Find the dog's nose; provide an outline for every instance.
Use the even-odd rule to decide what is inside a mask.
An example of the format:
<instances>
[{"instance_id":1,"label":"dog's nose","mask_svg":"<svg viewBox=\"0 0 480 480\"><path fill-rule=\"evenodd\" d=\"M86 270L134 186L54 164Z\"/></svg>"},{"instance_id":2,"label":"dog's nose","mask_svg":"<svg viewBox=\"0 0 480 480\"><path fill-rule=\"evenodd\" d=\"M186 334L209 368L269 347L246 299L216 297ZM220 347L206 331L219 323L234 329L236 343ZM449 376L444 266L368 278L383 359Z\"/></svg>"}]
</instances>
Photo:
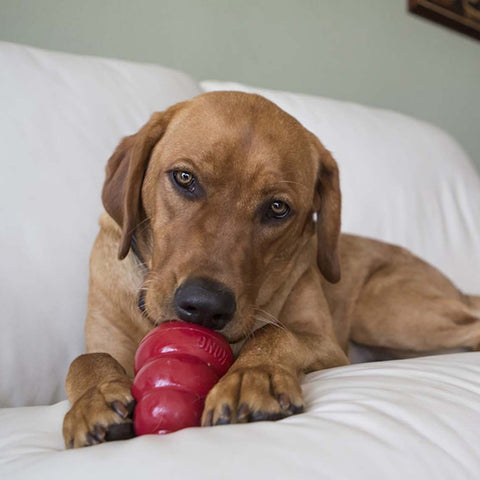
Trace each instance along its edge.
<instances>
[{"instance_id":1,"label":"dog's nose","mask_svg":"<svg viewBox=\"0 0 480 480\"><path fill-rule=\"evenodd\" d=\"M232 319L236 309L236 303L234 294L229 288L222 284L205 278L193 278L185 281L175 292L174 301L176 312L180 319L185 321L202 325L215 330L220 330Z\"/></svg>"}]
</instances>

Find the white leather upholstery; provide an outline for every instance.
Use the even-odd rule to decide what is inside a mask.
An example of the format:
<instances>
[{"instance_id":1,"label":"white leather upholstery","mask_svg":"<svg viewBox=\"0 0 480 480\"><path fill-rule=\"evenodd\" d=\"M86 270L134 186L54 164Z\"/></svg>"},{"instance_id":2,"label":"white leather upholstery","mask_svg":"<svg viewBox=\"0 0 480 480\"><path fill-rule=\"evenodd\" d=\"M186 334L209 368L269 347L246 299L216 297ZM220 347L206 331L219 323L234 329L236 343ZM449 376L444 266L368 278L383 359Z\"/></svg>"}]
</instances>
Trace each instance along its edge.
<instances>
[{"instance_id":1,"label":"white leather upholstery","mask_svg":"<svg viewBox=\"0 0 480 480\"><path fill-rule=\"evenodd\" d=\"M59 479L112 478L116 480L149 479L242 480L248 479L309 480L337 479L374 480L380 479L397 480L477 480L480 469L480 432L478 427L480 415L480 353L466 353L419 359L363 364L337 368L308 375L303 386L307 406L306 413L276 422L188 429L164 436L148 436L71 451L64 451L61 430L62 419L68 407L67 402L47 407L35 407L0 410L0 478L9 480L26 479Z\"/></svg>"}]
</instances>

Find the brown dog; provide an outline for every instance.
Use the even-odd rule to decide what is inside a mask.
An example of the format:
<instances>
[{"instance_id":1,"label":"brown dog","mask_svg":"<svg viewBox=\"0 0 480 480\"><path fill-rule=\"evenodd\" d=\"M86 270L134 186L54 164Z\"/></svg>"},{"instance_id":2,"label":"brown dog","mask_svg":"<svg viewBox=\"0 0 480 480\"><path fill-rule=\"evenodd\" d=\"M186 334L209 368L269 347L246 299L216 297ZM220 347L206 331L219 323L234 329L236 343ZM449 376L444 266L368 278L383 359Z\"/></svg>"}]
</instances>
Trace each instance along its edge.
<instances>
[{"instance_id":1,"label":"brown dog","mask_svg":"<svg viewBox=\"0 0 480 480\"><path fill-rule=\"evenodd\" d=\"M231 343L244 342L235 364L207 396L202 423L207 425L277 419L302 411L303 405L299 379L304 372L348 364L347 356L349 340L395 353L422 354L455 347L476 348L480 343L480 297L463 295L443 274L403 249L365 238L339 234L341 202L337 164L317 138L292 117L261 96L231 92L208 93L153 115L141 131L124 139L108 162L102 200L106 210L100 221L101 228L92 252L86 335L86 353L72 362L65 385L72 407L65 417L63 429L66 447L78 447L132 436L131 410L133 401L130 389L135 349L148 331L163 321L175 318L202 324L221 332Z\"/></svg>"}]
</instances>

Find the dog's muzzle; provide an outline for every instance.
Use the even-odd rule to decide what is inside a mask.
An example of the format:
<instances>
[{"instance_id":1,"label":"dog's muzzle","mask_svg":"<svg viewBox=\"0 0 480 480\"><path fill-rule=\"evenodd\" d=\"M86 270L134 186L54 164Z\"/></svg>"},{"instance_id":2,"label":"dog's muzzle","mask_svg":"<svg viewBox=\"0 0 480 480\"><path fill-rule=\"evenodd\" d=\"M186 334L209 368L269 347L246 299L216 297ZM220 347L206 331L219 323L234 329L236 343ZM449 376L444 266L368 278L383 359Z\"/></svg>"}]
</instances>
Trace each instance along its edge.
<instances>
[{"instance_id":1,"label":"dog's muzzle","mask_svg":"<svg viewBox=\"0 0 480 480\"><path fill-rule=\"evenodd\" d=\"M221 330L233 317L236 310L236 305L235 296L229 288L218 282L204 278L192 278L187 280L181 285L177 289L174 296L174 306L179 319L189 322L201 325L214 330Z\"/></svg>"}]
</instances>

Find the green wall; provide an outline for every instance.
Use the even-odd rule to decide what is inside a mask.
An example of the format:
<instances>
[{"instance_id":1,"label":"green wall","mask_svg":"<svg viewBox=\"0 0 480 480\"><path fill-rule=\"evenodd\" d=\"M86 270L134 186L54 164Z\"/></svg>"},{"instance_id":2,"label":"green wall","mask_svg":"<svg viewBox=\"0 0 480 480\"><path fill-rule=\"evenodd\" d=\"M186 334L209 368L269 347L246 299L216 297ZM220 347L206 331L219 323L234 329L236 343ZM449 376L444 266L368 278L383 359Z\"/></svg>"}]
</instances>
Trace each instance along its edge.
<instances>
[{"instance_id":1,"label":"green wall","mask_svg":"<svg viewBox=\"0 0 480 480\"><path fill-rule=\"evenodd\" d=\"M480 42L407 13L405 0L137 0L0 0L0 39L51 49L158 63L184 70L198 79L234 80L261 86L322 95L397 110L437 124L455 136L480 168Z\"/></svg>"}]
</instances>

